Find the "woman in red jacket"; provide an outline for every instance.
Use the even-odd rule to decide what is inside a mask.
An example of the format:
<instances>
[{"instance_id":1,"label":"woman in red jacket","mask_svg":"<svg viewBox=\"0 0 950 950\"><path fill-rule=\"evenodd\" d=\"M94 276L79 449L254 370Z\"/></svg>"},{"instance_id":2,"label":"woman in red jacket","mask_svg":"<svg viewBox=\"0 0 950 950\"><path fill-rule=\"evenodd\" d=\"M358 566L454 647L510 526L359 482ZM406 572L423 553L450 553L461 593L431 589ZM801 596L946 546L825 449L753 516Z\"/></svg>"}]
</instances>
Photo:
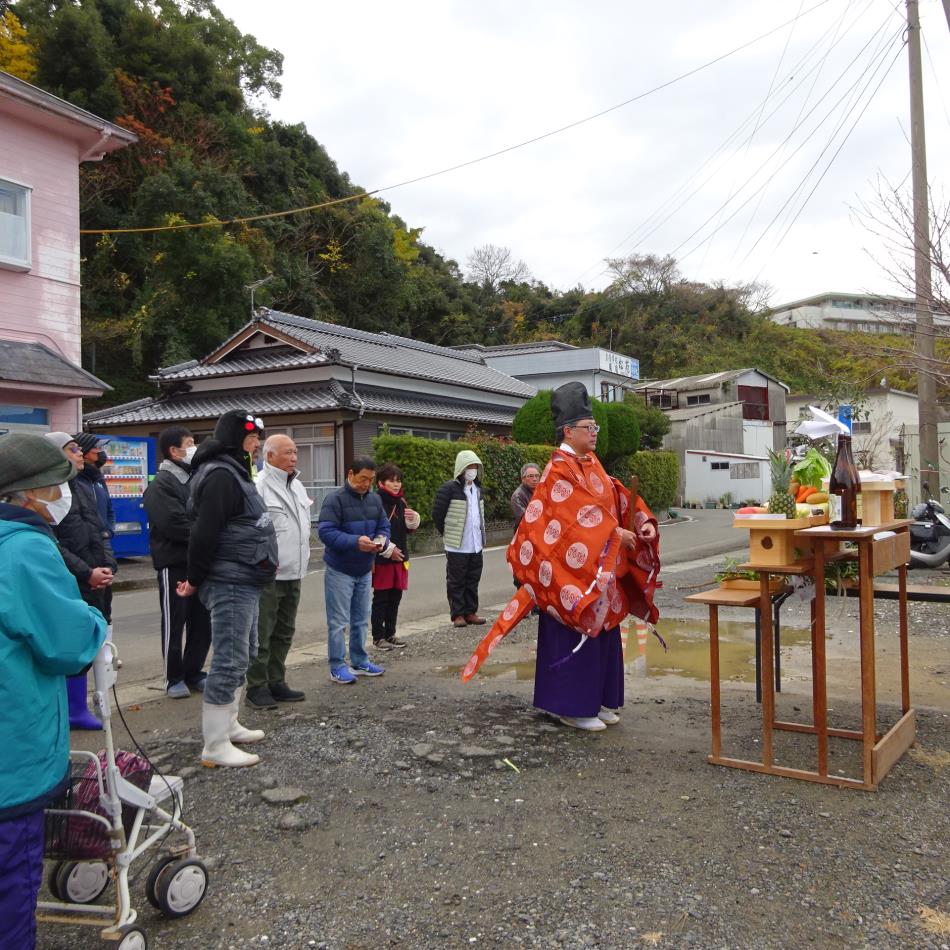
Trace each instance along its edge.
<instances>
[{"instance_id":1,"label":"woman in red jacket","mask_svg":"<svg viewBox=\"0 0 950 950\"><path fill-rule=\"evenodd\" d=\"M397 615L403 591L408 588L408 533L416 529L420 519L418 513L407 506L402 488L402 473L396 465L389 463L380 467L377 473L378 492L391 527L390 544L377 556L373 576L373 597L371 619L374 647L383 650L406 647L406 642L396 636Z\"/></svg>"}]
</instances>

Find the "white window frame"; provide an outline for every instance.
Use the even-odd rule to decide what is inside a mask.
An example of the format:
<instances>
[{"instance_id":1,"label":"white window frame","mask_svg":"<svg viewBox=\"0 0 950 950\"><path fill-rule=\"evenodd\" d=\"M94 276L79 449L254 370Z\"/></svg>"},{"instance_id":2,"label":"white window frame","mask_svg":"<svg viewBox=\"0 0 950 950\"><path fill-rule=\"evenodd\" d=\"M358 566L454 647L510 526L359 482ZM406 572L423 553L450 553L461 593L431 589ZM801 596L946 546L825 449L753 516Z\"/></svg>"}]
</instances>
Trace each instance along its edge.
<instances>
[{"instance_id":1,"label":"white window frame","mask_svg":"<svg viewBox=\"0 0 950 950\"><path fill-rule=\"evenodd\" d=\"M32 186L7 178L0 178L0 184L23 190L25 200L24 205L24 218L26 233L26 253L25 258L13 258L0 254L0 268L10 270L22 272L32 270L32 243L31 206Z\"/></svg>"}]
</instances>

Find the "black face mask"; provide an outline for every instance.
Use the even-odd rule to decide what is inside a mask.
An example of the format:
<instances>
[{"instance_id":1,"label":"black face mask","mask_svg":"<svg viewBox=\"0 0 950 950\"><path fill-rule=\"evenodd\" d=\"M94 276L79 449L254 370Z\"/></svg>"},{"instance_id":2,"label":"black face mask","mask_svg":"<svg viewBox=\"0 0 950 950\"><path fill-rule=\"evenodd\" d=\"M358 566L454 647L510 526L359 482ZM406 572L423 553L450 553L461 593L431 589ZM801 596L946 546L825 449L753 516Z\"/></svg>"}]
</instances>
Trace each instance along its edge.
<instances>
[{"instance_id":1,"label":"black face mask","mask_svg":"<svg viewBox=\"0 0 950 950\"><path fill-rule=\"evenodd\" d=\"M98 468L102 468L107 464L109 460L106 451L100 451L96 459L93 464Z\"/></svg>"}]
</instances>

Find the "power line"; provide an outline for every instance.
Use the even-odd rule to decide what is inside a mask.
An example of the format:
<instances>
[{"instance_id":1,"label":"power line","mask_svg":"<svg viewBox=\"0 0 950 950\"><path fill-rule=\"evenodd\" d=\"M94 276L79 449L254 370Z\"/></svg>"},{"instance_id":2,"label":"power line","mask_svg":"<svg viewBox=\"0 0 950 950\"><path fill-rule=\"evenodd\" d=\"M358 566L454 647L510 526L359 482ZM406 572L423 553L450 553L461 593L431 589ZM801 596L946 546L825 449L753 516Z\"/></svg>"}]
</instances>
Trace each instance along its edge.
<instances>
[{"instance_id":1,"label":"power line","mask_svg":"<svg viewBox=\"0 0 950 950\"><path fill-rule=\"evenodd\" d=\"M635 237L643 228L647 229L633 245L633 249L639 246L675 215L693 197L720 172L721 168L715 169L693 188L668 213L663 214L664 210L686 192L707 166L714 162L742 132L761 108L758 104L721 144L696 168L693 173L626 236L609 250L605 256L609 257ZM866 7L858 15L842 36L834 39L817 65L811 65L799 78L767 116L765 122L769 121L817 68L819 71L831 52L851 31L870 6L873 0L868 0ZM799 60L792 68L785 82L790 83L813 55L827 39L823 35ZM582 273L577 280L578 284L595 267L602 263L602 257ZM881 32L886 26L886 19L877 32ZM651 221L662 214L657 222L651 225ZM767 102L768 96L762 102L763 107ZM745 139L738 146L745 144Z\"/></svg>"},{"instance_id":2,"label":"power line","mask_svg":"<svg viewBox=\"0 0 950 950\"><path fill-rule=\"evenodd\" d=\"M858 91L851 103L846 106L842 117L837 126L833 131L828 141L799 183L773 217L769 223L743 258L740 264L746 261L783 213L795 199L796 195L805 187L809 178L833 143L838 134L847 122L867 90L884 61L883 57L885 50L881 49L874 54L875 58L880 57L864 88ZM794 214L793 221L797 219L813 192L810 192L801 208ZM890 63L884 73L884 77L889 73L892 63ZM830 163L818 180L822 179L830 166ZM850 136L853 127L845 137L844 142ZM898 34L895 34L889 42L893 43ZM779 242L783 241L786 230ZM898 54L903 46L903 42L898 50ZM838 155L837 150L832 160ZM861 116L865 112L862 108Z\"/></svg>"},{"instance_id":3,"label":"power line","mask_svg":"<svg viewBox=\"0 0 950 950\"><path fill-rule=\"evenodd\" d=\"M101 229L80 229L80 234L95 235L162 232L197 229L247 223L314 211L341 204L364 199L378 194L424 181L472 166L509 153L578 127L643 99L695 75L778 32L795 20L824 6L832 0L821 0L794 18L708 61L654 87L598 112L521 142L454 165L391 185L303 207L228 219L145 227Z\"/></svg>"},{"instance_id":4,"label":"power line","mask_svg":"<svg viewBox=\"0 0 950 950\"><path fill-rule=\"evenodd\" d=\"M838 107L853 91L867 70L844 92L815 127L794 150L791 157L799 152L833 114ZM831 93L839 81L847 72L887 24L885 22L865 44L856 56L806 115L806 119L810 117L818 107ZM800 123L773 152L757 171L750 175L737 194L741 193L780 151L802 123ZM726 225L763 189L769 184L767 179L715 229L719 230ZM671 252L675 255L686 244L699 234L719 212L718 208ZM695 252L703 243L711 238L716 231L713 231L699 242L689 251L684 254L684 258ZM901 33L902 29L892 35L891 42Z\"/></svg>"}]
</instances>

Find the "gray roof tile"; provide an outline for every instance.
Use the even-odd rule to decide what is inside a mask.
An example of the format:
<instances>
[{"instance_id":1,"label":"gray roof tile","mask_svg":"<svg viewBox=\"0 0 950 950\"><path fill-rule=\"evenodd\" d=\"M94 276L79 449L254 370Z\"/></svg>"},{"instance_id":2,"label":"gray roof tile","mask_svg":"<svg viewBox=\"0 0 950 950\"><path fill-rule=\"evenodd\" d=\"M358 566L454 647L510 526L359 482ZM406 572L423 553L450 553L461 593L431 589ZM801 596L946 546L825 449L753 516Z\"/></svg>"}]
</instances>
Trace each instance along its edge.
<instances>
[{"instance_id":1,"label":"gray roof tile","mask_svg":"<svg viewBox=\"0 0 950 950\"><path fill-rule=\"evenodd\" d=\"M341 363L396 376L424 379L453 384L488 392L530 397L536 392L534 387L488 366L480 353L453 349L385 333L375 333L309 319L262 308L251 323L242 328L231 339L255 324L265 331L269 326L306 345L317 348L321 353L310 356L289 357L277 354L240 356L230 367L245 360L265 360L261 365L250 365L243 369L226 368L228 360L209 365L206 360L159 370L157 378L160 382L182 380L226 373L281 369L321 362Z\"/></svg>"},{"instance_id":2,"label":"gray roof tile","mask_svg":"<svg viewBox=\"0 0 950 950\"><path fill-rule=\"evenodd\" d=\"M108 391L111 387L87 371L69 361L41 343L0 339L0 380L57 386L72 389Z\"/></svg>"},{"instance_id":3,"label":"gray roof tile","mask_svg":"<svg viewBox=\"0 0 950 950\"><path fill-rule=\"evenodd\" d=\"M347 389L334 379L320 384L264 389L228 390L174 395L141 400L87 414L84 421L100 425L166 424L216 418L229 409L240 408L265 417L270 414L358 408L358 403ZM358 391L366 412L424 418L445 419L485 424L510 425L517 408L401 392L375 387L358 387Z\"/></svg>"}]
</instances>

